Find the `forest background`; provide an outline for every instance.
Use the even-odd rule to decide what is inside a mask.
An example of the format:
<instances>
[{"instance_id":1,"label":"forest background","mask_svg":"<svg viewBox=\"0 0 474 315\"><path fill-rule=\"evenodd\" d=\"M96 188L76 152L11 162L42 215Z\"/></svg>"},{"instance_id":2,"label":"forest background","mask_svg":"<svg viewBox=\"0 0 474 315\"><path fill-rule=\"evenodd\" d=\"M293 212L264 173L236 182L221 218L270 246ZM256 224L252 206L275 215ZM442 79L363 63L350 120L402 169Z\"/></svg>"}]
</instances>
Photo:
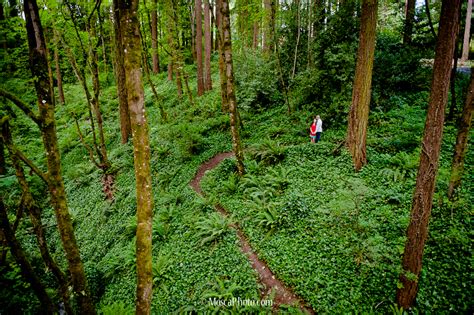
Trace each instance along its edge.
<instances>
[{"instance_id":1,"label":"forest background","mask_svg":"<svg viewBox=\"0 0 474 315\"><path fill-rule=\"evenodd\" d=\"M237 223L260 258L264 260L273 272L315 312L416 312L469 313L473 311L472 216L474 195L472 139L469 135L472 116L472 83L470 54L471 1L391 1L320 0L264 1L250 0L222 1L23 1L0 1L0 99L1 139L0 154L2 242L0 262L0 313L66 312L115 314L223 311L207 302L209 298L261 298L259 278L241 250L233 225ZM415 272L406 261L410 232L416 213L417 183L425 156L430 156L431 169L426 177L434 187L423 192L430 209L423 212L428 233L415 250L420 258ZM188 186L200 165L218 153L233 151L236 157L225 160L202 178L203 197ZM324 120L322 142L309 144L308 127L316 113ZM453 66L447 79L437 75L437 63L444 55ZM422 139L431 129L443 133L438 149ZM427 120L437 98L441 100L437 108L444 115L431 128ZM280 306L280 312L299 313L298 305ZM452 43L449 54L439 54L441 43ZM223 218L213 207L218 203L230 214ZM402 298L404 290L414 284L408 303ZM252 307L240 307L228 312L253 312ZM40 20L43 36L30 36L37 30ZM351 128L357 128L360 138L351 138ZM440 38L450 26L454 36ZM366 42L367 58L358 58ZM359 61L374 59L363 67ZM361 107L362 117L352 112ZM437 90L446 94L432 97Z\"/></svg>"}]
</instances>

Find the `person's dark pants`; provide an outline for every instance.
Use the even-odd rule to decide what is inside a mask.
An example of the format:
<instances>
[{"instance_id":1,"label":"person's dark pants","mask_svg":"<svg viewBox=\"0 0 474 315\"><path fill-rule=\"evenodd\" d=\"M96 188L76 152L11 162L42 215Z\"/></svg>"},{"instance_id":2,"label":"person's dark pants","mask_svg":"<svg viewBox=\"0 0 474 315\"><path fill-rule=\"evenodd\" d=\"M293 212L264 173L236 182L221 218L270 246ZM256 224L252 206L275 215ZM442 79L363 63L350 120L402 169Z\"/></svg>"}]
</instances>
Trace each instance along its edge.
<instances>
[{"instance_id":1,"label":"person's dark pants","mask_svg":"<svg viewBox=\"0 0 474 315\"><path fill-rule=\"evenodd\" d=\"M319 141L321 137L321 132L317 132L316 135L316 140L315 141L316 143L319 142Z\"/></svg>"}]
</instances>

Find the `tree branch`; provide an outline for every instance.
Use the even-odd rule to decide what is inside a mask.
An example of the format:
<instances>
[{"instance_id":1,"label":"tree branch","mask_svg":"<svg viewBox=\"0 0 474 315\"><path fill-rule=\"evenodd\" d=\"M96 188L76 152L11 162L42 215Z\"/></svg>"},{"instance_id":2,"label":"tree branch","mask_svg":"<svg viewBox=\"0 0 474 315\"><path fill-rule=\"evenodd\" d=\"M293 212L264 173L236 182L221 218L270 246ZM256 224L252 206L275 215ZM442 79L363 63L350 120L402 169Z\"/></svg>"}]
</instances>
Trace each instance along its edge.
<instances>
[{"instance_id":1,"label":"tree branch","mask_svg":"<svg viewBox=\"0 0 474 315\"><path fill-rule=\"evenodd\" d=\"M13 94L7 91L2 88L0 88L0 96L1 96L9 100L13 103L20 109L29 117L39 126L40 126L42 122L40 118L34 113L32 109L21 100Z\"/></svg>"},{"instance_id":2,"label":"tree branch","mask_svg":"<svg viewBox=\"0 0 474 315\"><path fill-rule=\"evenodd\" d=\"M30 160L14 145L11 135L8 122L8 117L4 117L0 119L1 135L2 139L8 150L10 155L15 156L21 160L36 174L47 184L49 184L48 175L42 171Z\"/></svg>"}]
</instances>

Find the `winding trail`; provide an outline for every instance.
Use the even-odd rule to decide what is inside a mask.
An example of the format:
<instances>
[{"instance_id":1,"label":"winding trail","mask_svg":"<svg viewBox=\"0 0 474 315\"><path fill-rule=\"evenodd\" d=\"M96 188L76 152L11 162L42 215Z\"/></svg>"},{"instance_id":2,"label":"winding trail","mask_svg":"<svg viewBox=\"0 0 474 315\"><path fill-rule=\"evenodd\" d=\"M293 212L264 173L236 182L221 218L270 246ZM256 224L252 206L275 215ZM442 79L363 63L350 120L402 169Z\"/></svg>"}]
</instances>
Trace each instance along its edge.
<instances>
[{"instance_id":1,"label":"winding trail","mask_svg":"<svg viewBox=\"0 0 474 315\"><path fill-rule=\"evenodd\" d=\"M274 293L273 306L276 310L281 304L296 306L308 314L315 314L311 308L305 305L304 301L298 297L296 295L291 289L287 287L279 280L276 277L264 261L260 259L250 245L247 239L240 228L237 223L230 226L235 229L240 243L241 250L247 257L251 263L252 268L256 271L263 288L260 293L262 298L271 296ZM199 195L204 196L203 192L200 186L200 182L206 171L210 170L216 167L221 161L234 155L233 152L226 152L218 154L200 166L190 185ZM220 205L218 204L214 206L218 212L225 216L228 216L228 212Z\"/></svg>"}]
</instances>

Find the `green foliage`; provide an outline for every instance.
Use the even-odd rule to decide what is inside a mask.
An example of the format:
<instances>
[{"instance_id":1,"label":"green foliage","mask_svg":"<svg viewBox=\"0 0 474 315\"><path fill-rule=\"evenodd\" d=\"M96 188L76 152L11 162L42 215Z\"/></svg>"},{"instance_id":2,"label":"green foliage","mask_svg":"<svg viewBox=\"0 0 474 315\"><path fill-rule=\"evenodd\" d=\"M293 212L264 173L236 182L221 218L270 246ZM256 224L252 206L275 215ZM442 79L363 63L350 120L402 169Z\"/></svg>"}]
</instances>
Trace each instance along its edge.
<instances>
[{"instance_id":1,"label":"green foliage","mask_svg":"<svg viewBox=\"0 0 474 315\"><path fill-rule=\"evenodd\" d=\"M197 236L201 238L200 244L202 246L208 243L215 243L219 240L223 238L225 234L229 232L230 228L229 226L231 221L224 216L218 213L214 212L205 218L200 221L196 223Z\"/></svg>"},{"instance_id":2,"label":"green foliage","mask_svg":"<svg viewBox=\"0 0 474 315\"><path fill-rule=\"evenodd\" d=\"M263 163L265 165L275 165L284 160L285 156L285 147L280 145L279 143L269 139L267 139L256 145L250 148L249 151L251 158L255 160L259 163Z\"/></svg>"},{"instance_id":3,"label":"green foliage","mask_svg":"<svg viewBox=\"0 0 474 315\"><path fill-rule=\"evenodd\" d=\"M98 313L102 315L128 315L133 314L135 310L133 305L126 304L125 302L121 301L117 301L111 304L103 305L99 308Z\"/></svg>"}]
</instances>

